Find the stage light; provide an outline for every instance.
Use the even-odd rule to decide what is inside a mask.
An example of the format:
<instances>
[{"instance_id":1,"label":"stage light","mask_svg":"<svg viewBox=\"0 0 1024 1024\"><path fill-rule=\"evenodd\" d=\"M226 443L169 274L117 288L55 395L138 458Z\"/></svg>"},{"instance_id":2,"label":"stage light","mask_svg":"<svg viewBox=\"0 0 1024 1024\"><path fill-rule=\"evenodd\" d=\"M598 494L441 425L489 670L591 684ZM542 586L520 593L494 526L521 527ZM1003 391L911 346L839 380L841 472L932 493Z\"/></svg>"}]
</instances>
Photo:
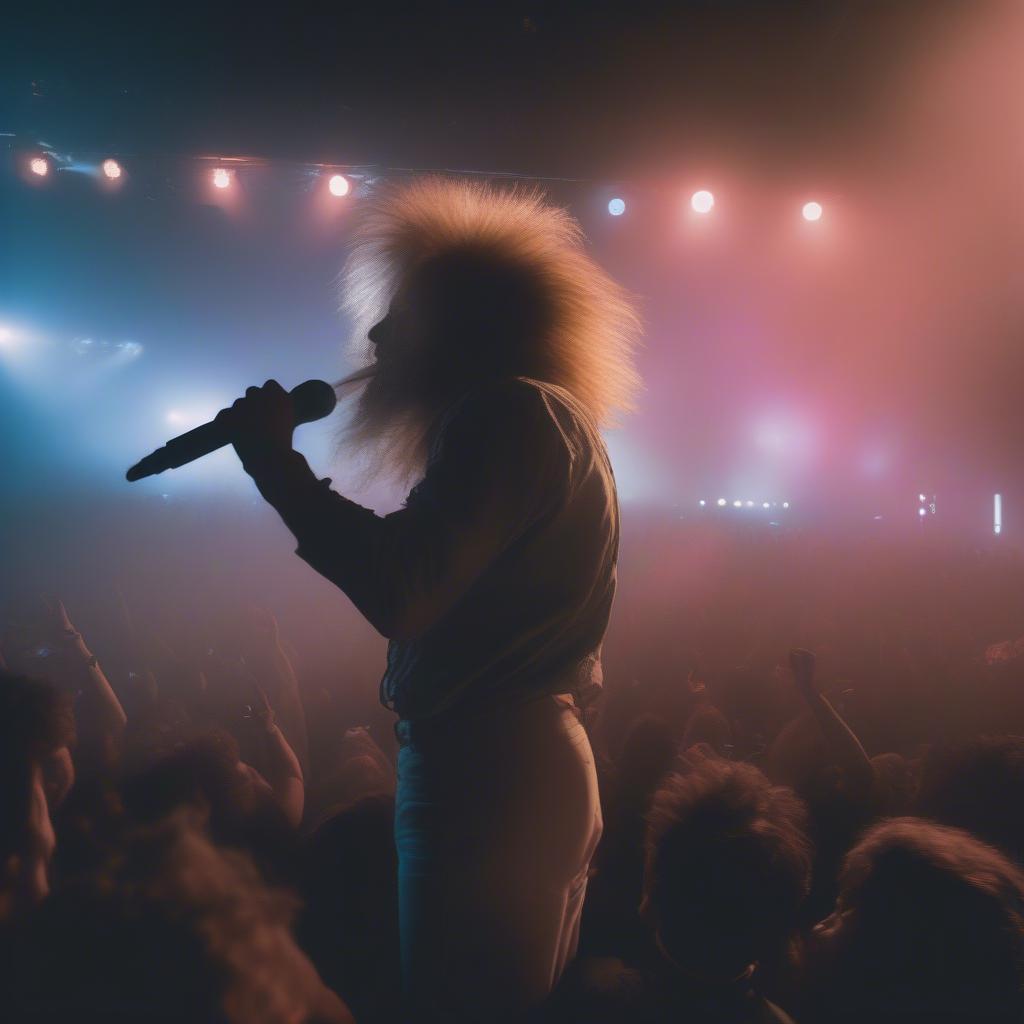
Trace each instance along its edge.
<instances>
[{"instance_id":1,"label":"stage light","mask_svg":"<svg viewBox=\"0 0 1024 1024\"><path fill-rule=\"evenodd\" d=\"M331 194L337 197L343 197L349 193L350 189L350 184L347 178L343 175L339 174L331 175L328 186Z\"/></svg>"},{"instance_id":2,"label":"stage light","mask_svg":"<svg viewBox=\"0 0 1024 1024\"><path fill-rule=\"evenodd\" d=\"M750 508L754 507L755 503L751 500L746 501L746 507Z\"/></svg>"},{"instance_id":3,"label":"stage light","mask_svg":"<svg viewBox=\"0 0 1024 1024\"><path fill-rule=\"evenodd\" d=\"M762 507L765 509L769 509L771 506L769 502L763 502Z\"/></svg>"},{"instance_id":4,"label":"stage light","mask_svg":"<svg viewBox=\"0 0 1024 1024\"><path fill-rule=\"evenodd\" d=\"M699 501L699 506L704 507L706 506L706 500L702 499L700 500Z\"/></svg>"},{"instance_id":5,"label":"stage light","mask_svg":"<svg viewBox=\"0 0 1024 1024\"><path fill-rule=\"evenodd\" d=\"M37 176L44 177L49 174L50 165L48 160L44 157L40 156L36 156L31 159L29 165L30 171Z\"/></svg>"},{"instance_id":6,"label":"stage light","mask_svg":"<svg viewBox=\"0 0 1024 1024\"><path fill-rule=\"evenodd\" d=\"M924 502L926 501L926 495L922 493L919 493L919 501L923 503Z\"/></svg>"},{"instance_id":7,"label":"stage light","mask_svg":"<svg viewBox=\"0 0 1024 1024\"><path fill-rule=\"evenodd\" d=\"M918 513L920 517L924 517L927 513L927 510L924 508L918 508Z\"/></svg>"},{"instance_id":8,"label":"stage light","mask_svg":"<svg viewBox=\"0 0 1024 1024\"><path fill-rule=\"evenodd\" d=\"M784 509L788 509L790 507L789 502L784 502L783 501L782 506Z\"/></svg>"},{"instance_id":9,"label":"stage light","mask_svg":"<svg viewBox=\"0 0 1024 1024\"><path fill-rule=\"evenodd\" d=\"M733 505L734 507L738 508L742 507L742 501L738 500L734 500Z\"/></svg>"},{"instance_id":10,"label":"stage light","mask_svg":"<svg viewBox=\"0 0 1024 1024\"><path fill-rule=\"evenodd\" d=\"M1002 529L1002 498L1000 493L994 494L993 517L993 526L994 534L999 535Z\"/></svg>"},{"instance_id":11,"label":"stage light","mask_svg":"<svg viewBox=\"0 0 1024 1024\"><path fill-rule=\"evenodd\" d=\"M231 172L224 168L217 168L213 171L212 180L214 186L219 189L225 189L229 187L231 183Z\"/></svg>"},{"instance_id":12,"label":"stage light","mask_svg":"<svg viewBox=\"0 0 1024 1024\"><path fill-rule=\"evenodd\" d=\"M102 170L105 177L111 180L116 180L122 177L122 169L119 163L111 157L102 162Z\"/></svg>"},{"instance_id":13,"label":"stage light","mask_svg":"<svg viewBox=\"0 0 1024 1024\"><path fill-rule=\"evenodd\" d=\"M708 213L714 205L714 196L710 191L704 190L698 190L691 196L690 205L695 212L702 214Z\"/></svg>"},{"instance_id":14,"label":"stage light","mask_svg":"<svg viewBox=\"0 0 1024 1024\"><path fill-rule=\"evenodd\" d=\"M625 202L620 198L612 198L608 204L608 211L611 216L621 216L625 211Z\"/></svg>"},{"instance_id":15,"label":"stage light","mask_svg":"<svg viewBox=\"0 0 1024 1024\"><path fill-rule=\"evenodd\" d=\"M717 504L719 507L723 507L727 505L727 500L724 498L720 498L717 500Z\"/></svg>"},{"instance_id":16,"label":"stage light","mask_svg":"<svg viewBox=\"0 0 1024 1024\"><path fill-rule=\"evenodd\" d=\"M802 215L805 220L812 222L820 220L823 213L823 208L821 204L815 201L811 201L804 204L802 210Z\"/></svg>"}]
</instances>

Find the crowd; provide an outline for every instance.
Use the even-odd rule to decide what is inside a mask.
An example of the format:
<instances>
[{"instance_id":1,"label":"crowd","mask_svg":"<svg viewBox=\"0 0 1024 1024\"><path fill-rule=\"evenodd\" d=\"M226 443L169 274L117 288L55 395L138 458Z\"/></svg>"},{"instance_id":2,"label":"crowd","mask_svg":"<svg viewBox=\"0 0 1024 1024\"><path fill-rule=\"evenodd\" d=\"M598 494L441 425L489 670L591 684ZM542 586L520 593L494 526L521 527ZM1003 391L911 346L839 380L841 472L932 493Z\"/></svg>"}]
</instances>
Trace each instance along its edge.
<instances>
[{"instance_id":1,"label":"crowd","mask_svg":"<svg viewBox=\"0 0 1024 1024\"><path fill-rule=\"evenodd\" d=\"M606 697L580 712L598 758L604 832L592 866L577 956L536 1018L539 1022L703 1022L1018 1021L1024 1015L1024 734L1012 697L1016 648L1018 566L1012 561L988 568L976 593L957 630L907 615L913 601L884 596L890 619L843 618L849 594L819 595L797 565L787 587L811 596L802 610L769 608L772 627L759 633L750 588L734 573L729 591L704 592L704 619L680 618L676 671L606 679ZM301 659L268 611L241 607L200 635L160 636L119 600L112 649L95 649L57 598L8 610L0 647L0 926L3 1019L14 1021L402 1022L394 845L394 736L351 720L350 705L302 677ZM983 699L1002 707L1002 729L975 735L969 716L956 731L928 701L922 675L945 679L956 670L989 682ZM907 692L884 706L907 717L895 725L872 713L877 691L896 691L901 679ZM627 570L623 630L637 627ZM918 578L922 607L939 604L936 589ZM769 558L793 561L788 539ZM946 581L975 572L944 566Z\"/></svg>"}]
</instances>

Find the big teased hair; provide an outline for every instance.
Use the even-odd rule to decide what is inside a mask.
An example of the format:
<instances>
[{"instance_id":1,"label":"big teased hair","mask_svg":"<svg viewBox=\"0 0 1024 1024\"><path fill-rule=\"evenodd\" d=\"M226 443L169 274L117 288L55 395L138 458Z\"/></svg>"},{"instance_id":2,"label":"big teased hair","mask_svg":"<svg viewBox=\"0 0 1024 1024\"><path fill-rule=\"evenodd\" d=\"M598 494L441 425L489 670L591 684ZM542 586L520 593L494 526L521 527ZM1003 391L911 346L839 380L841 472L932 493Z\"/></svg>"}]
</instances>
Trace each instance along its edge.
<instances>
[{"instance_id":1,"label":"big teased hair","mask_svg":"<svg viewBox=\"0 0 1024 1024\"><path fill-rule=\"evenodd\" d=\"M409 479L422 472L439 418L458 396L483 378L498 376L526 376L565 388L600 426L614 422L618 413L631 409L639 381L633 359L641 325L633 300L587 253L581 228L566 210L548 204L540 191L528 187L501 188L479 181L431 176L379 190L360 208L351 249L343 274L343 307L354 324L351 353L358 369L338 385L340 390L359 385L362 394L342 441L365 448L371 468ZM393 367L374 360L367 331L384 317L397 293L421 295L411 314L421 332L417 355Z\"/></svg>"}]
</instances>

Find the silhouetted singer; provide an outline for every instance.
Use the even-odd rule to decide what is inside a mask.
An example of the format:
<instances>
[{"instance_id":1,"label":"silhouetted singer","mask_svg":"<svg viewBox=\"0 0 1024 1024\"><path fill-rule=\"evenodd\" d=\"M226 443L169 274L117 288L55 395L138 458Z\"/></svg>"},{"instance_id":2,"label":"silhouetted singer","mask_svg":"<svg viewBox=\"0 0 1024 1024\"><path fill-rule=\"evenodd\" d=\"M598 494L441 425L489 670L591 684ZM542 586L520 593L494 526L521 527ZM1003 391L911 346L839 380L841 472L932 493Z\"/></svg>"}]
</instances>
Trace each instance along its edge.
<instances>
[{"instance_id":1,"label":"silhouetted singer","mask_svg":"<svg viewBox=\"0 0 1024 1024\"><path fill-rule=\"evenodd\" d=\"M363 210L345 276L345 298L365 346L367 364L344 382L361 388L348 440L373 456L377 469L417 481L401 510L382 518L333 491L292 448L292 420L286 394L273 380L234 404L237 451L247 472L295 536L298 555L341 589L390 643L380 696L398 714L399 774L396 815L402 969L412 1020L496 1020L515 1016L544 999L575 950L587 872L602 826L592 753L578 711L600 687L600 651L614 595L619 523L614 480L599 428L629 405L638 383L632 362L639 321L627 296L588 256L576 221L535 194L433 177L377 195Z\"/></svg>"}]
</instances>

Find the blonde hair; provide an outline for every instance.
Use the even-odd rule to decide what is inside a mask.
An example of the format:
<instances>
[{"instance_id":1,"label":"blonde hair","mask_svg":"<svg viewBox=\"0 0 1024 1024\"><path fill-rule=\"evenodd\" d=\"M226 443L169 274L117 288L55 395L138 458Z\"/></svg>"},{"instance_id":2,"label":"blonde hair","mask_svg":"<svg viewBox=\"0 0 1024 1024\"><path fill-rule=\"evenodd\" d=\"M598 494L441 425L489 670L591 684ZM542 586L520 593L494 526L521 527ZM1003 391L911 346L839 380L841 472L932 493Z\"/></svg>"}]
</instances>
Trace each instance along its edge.
<instances>
[{"instance_id":1,"label":"blonde hair","mask_svg":"<svg viewBox=\"0 0 1024 1024\"><path fill-rule=\"evenodd\" d=\"M343 307L354 324L351 353L359 368L338 386L364 385L346 440L375 446L382 467L407 477L422 470L433 430L446 407L487 365L488 372L530 377L564 388L584 407L598 426L613 424L619 414L631 409L640 381L633 362L641 325L633 300L587 253L581 228L567 211L548 204L537 188L499 188L484 182L431 176L379 190L359 211L350 255L343 272ZM459 375L463 354L449 352L442 361L438 338L432 343L437 351L423 353L424 365L447 363L425 371L423 365L407 378L431 377L430 387L406 380L405 386L390 386L385 369L373 360L367 335L370 328L384 317L395 294L405 290L428 267L444 266L447 259L460 263L456 275L473 266L473 280L482 279L516 315L510 319L496 315L483 325L487 338L472 338L472 368Z\"/></svg>"}]
</instances>

